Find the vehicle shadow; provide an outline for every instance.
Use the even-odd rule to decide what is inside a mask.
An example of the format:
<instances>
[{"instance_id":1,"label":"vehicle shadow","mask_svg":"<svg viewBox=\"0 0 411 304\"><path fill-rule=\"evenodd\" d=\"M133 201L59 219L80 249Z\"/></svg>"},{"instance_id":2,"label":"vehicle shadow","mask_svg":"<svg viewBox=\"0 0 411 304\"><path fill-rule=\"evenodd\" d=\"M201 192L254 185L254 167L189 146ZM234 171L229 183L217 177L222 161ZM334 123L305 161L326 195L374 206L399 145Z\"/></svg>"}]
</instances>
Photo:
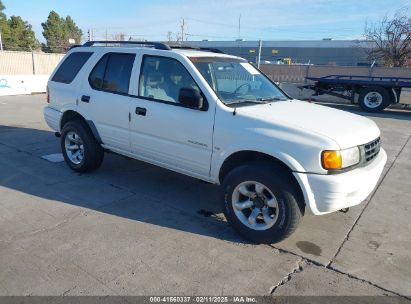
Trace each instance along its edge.
<instances>
[{"instance_id":1,"label":"vehicle shadow","mask_svg":"<svg viewBox=\"0 0 411 304\"><path fill-rule=\"evenodd\" d=\"M52 163L41 158L40 154L34 155L30 149L33 144L28 145L25 143L36 141L37 152L41 152L43 143L48 143L45 153L60 153L58 139L54 137L53 132L21 127L12 127L0 126L0 182L0 186L54 202L68 204L85 208L128 219L220 239L231 242L249 244L246 240L239 236L227 223L221 213L219 188L215 186L174 172L114 154L106 153L104 162L100 169L92 173L86 174L79 174L71 171L65 163ZM53 148L50 150L50 141L53 137L55 141Z\"/></svg>"},{"instance_id":2,"label":"vehicle shadow","mask_svg":"<svg viewBox=\"0 0 411 304\"><path fill-rule=\"evenodd\" d=\"M356 114L373 118L384 118L395 119L400 120L411 121L411 111L393 108L390 107L383 111L378 113L374 113L366 112L361 110L358 105L346 103L337 103L325 102L315 101L316 104L318 104L346 111Z\"/></svg>"}]
</instances>

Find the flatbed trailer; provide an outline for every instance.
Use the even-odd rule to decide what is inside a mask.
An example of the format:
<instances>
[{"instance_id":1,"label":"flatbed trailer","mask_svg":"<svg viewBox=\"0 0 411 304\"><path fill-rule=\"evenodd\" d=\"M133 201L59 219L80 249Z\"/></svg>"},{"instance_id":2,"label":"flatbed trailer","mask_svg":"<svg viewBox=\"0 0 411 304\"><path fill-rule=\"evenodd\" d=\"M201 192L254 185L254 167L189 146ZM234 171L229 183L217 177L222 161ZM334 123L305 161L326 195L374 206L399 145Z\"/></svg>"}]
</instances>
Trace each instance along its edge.
<instances>
[{"instance_id":1,"label":"flatbed trailer","mask_svg":"<svg viewBox=\"0 0 411 304\"><path fill-rule=\"evenodd\" d=\"M307 88L315 91L314 96L326 94L350 100L353 103L355 103L355 98L358 94L358 105L364 110L370 112L378 112L383 110L391 104L400 102L401 92L403 88L411 88L411 77L394 77L339 75L330 75L323 77L306 77L306 79L312 81L313 83L302 87Z\"/></svg>"}]
</instances>

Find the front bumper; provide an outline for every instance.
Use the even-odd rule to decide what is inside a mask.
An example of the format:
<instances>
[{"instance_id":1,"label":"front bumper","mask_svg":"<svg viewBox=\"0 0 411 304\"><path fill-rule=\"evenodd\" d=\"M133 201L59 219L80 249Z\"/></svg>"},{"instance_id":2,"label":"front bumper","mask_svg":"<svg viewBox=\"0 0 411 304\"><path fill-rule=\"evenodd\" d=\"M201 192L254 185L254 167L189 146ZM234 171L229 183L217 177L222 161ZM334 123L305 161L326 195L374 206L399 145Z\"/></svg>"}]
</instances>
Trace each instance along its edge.
<instances>
[{"instance_id":1,"label":"front bumper","mask_svg":"<svg viewBox=\"0 0 411 304\"><path fill-rule=\"evenodd\" d=\"M318 215L332 212L357 205L366 199L369 194L373 191L376 186L384 168L387 158L386 153L382 147L377 157L368 166L357 168L347 172L333 175L326 175L302 173L293 173L299 183L303 192L307 207L314 214Z\"/></svg>"}]
</instances>

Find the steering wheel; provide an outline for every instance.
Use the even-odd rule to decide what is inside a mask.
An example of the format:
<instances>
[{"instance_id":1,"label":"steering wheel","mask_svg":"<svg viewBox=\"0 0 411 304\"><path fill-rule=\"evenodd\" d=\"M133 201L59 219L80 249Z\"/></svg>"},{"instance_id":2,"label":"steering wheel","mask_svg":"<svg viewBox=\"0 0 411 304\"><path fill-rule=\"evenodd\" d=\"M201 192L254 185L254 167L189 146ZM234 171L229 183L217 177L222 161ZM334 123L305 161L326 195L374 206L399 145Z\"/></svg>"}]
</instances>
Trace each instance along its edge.
<instances>
[{"instance_id":1,"label":"steering wheel","mask_svg":"<svg viewBox=\"0 0 411 304\"><path fill-rule=\"evenodd\" d=\"M251 89L251 85L249 83L245 83L239 86L234 90L234 94L237 94L243 87L247 87L247 91L248 93Z\"/></svg>"}]
</instances>

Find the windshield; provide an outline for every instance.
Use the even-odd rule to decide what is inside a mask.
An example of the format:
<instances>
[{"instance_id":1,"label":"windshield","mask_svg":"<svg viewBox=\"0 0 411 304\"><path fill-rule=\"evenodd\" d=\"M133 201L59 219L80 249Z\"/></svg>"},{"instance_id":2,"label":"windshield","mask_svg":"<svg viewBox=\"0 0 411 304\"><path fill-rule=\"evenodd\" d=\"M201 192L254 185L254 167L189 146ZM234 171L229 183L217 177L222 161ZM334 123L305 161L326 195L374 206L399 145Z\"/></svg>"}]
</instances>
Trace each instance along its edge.
<instances>
[{"instance_id":1,"label":"windshield","mask_svg":"<svg viewBox=\"0 0 411 304\"><path fill-rule=\"evenodd\" d=\"M277 100L288 100L288 97L264 75L245 60L230 58L221 58L215 57L211 58L205 57L192 57L190 59L218 96L226 105L244 103L244 104L265 103Z\"/></svg>"}]
</instances>

